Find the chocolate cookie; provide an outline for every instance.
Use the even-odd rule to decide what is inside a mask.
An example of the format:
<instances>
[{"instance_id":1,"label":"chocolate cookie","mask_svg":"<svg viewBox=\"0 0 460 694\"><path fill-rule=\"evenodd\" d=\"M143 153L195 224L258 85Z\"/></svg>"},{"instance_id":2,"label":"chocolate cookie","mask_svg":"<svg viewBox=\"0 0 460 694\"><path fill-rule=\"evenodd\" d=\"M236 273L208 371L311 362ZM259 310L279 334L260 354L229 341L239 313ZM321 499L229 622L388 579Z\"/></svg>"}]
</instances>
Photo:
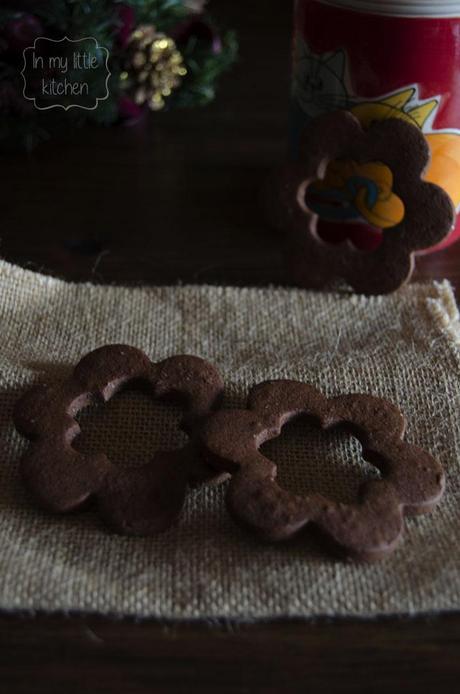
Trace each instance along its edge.
<instances>
[{"instance_id":1,"label":"chocolate cookie","mask_svg":"<svg viewBox=\"0 0 460 694\"><path fill-rule=\"evenodd\" d=\"M217 370L207 362L192 356L176 356L155 364L140 350L126 345L113 345L100 348L84 357L75 368L71 377L62 383L36 386L22 398L16 407L14 419L17 430L30 440L31 444L21 461L21 473L25 485L39 504L52 512L65 513L78 509L90 499L95 499L102 514L114 529L121 533L137 535L149 535L166 529L176 520L182 508L188 484L213 478L213 472L203 464L193 442L193 429L218 402L223 392L223 382ZM185 410L182 427L192 439L183 449L158 452L150 463L138 469L121 469L113 465L104 454L84 456L71 445L81 429L75 418L79 411L97 400L108 401L124 386L142 384L155 399L171 397L179 399Z\"/></svg>"},{"instance_id":2,"label":"chocolate cookie","mask_svg":"<svg viewBox=\"0 0 460 694\"><path fill-rule=\"evenodd\" d=\"M290 278L298 285L308 288L321 288L342 279L356 291L368 294L384 294L394 291L408 281L414 271L414 252L432 247L444 239L453 228L456 213L452 201L446 192L436 185L422 179L431 157L427 140L416 126L399 119L378 120L365 130L354 115L346 111L339 111L316 118L305 130L299 163L287 166L278 183L278 205L270 204L270 214L275 224L288 234L288 270ZM348 240L336 244L327 242L318 235L318 224L324 215L335 222L334 227L339 231L347 227L339 222L367 222L371 234L380 233L380 244L373 250L360 250Z\"/></svg>"},{"instance_id":3,"label":"chocolate cookie","mask_svg":"<svg viewBox=\"0 0 460 694\"><path fill-rule=\"evenodd\" d=\"M228 510L236 520L252 529L268 540L278 541L290 538L309 524L313 524L338 547L354 558L370 560L380 558L392 551L401 540L405 515L429 512L441 499L445 485L443 469L426 451L403 441L406 421L397 408L385 400L366 395L346 395L329 399L312 386L293 381L272 381L257 386L250 392L247 410L219 411L204 421L200 436L204 454L211 465L232 475L227 497ZM381 479L367 482L362 485L358 502L353 504L337 503L315 492L303 497L284 491L276 482L277 467L258 450L263 443L280 435L283 425L299 415L307 415L315 418L324 430L345 424L363 445L363 456L381 471Z\"/></svg>"}]
</instances>

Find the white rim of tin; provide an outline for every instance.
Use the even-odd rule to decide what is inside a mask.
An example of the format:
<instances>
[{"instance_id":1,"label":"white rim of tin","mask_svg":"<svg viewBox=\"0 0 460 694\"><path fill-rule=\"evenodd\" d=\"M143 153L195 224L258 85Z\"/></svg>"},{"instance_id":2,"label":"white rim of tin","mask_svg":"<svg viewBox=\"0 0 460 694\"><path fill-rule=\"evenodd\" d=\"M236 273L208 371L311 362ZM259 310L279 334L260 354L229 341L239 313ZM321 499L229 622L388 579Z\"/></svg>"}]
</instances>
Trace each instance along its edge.
<instances>
[{"instance_id":1,"label":"white rim of tin","mask_svg":"<svg viewBox=\"0 0 460 694\"><path fill-rule=\"evenodd\" d=\"M448 18L460 17L460 1L456 0L317 0L321 3L353 10L358 11L364 11L377 14L396 16L417 17Z\"/></svg>"}]
</instances>

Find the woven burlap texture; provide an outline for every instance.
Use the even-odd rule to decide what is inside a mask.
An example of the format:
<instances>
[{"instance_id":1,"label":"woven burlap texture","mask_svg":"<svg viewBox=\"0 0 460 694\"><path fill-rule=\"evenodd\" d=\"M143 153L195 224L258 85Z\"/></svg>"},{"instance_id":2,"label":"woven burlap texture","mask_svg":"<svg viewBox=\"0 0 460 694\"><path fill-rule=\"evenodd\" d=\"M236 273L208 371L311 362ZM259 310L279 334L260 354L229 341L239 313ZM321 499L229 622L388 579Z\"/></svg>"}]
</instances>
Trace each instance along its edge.
<instances>
[{"instance_id":1,"label":"woven burlap texture","mask_svg":"<svg viewBox=\"0 0 460 694\"><path fill-rule=\"evenodd\" d=\"M286 616L411 614L459 608L460 594L460 529L459 492L460 451L458 313L449 284L413 285L388 298L368 298L291 290L206 287L124 288L70 284L0 262L1 463L0 468L0 608L55 611L77 611L170 618L230 618L246 620ZM386 396L401 407L409 419L407 439L426 448L444 463L448 479L446 498L433 514L407 520L403 543L387 561L370 565L346 563L328 556L308 532L287 544L265 545L234 525L224 506L225 485L191 491L179 524L160 536L143 539L120 537L108 532L92 509L68 516L51 516L31 506L18 477L18 461L27 444L13 429L11 417L15 401L30 384L67 375L82 355L99 346L116 341L140 347L155 361L180 352L198 355L212 361L221 370L227 386L226 406L243 406L250 386L265 379L295 378L319 386L328 396L351 391ZM377 472L360 458L360 445L344 434L323 434L298 422L287 427L282 436L263 449L278 463L281 483L287 488L305 492L315 489L342 500L354 499L360 482ZM147 461L155 448L178 445L183 439L176 426L179 409L151 403L145 395L124 393L107 405L84 412L79 447L85 450L103 449L120 465L135 465Z\"/></svg>"}]
</instances>

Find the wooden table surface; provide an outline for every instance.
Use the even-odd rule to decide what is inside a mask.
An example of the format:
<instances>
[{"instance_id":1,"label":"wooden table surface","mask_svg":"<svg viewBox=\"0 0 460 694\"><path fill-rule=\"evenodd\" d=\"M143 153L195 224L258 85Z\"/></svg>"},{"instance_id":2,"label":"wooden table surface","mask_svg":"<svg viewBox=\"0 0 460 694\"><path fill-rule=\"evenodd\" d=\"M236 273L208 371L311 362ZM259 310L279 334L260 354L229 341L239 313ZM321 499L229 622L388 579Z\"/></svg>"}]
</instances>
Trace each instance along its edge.
<instances>
[{"instance_id":1,"label":"wooden table surface","mask_svg":"<svg viewBox=\"0 0 460 694\"><path fill-rule=\"evenodd\" d=\"M256 285L288 282L280 260L280 239L268 229L258 205L259 189L269 169L282 161L286 151L289 49L291 26L290 1L254 0L249 3L214 0L214 10L224 21L238 29L241 43L240 65L223 82L219 100L207 110L164 113L132 128L84 129L65 139L52 141L31 155L20 154L4 156L0 173L2 216L0 253L7 259L35 270L78 281L160 284L182 282ZM153 692L325 692L458 692L460 669L460 614L407 620L389 619L366 622L347 620L306 623L282 622L249 626L158 625L149 621L139 624L92 617L0 615L0 687L3 692L119 692L125 694ZM417 279L447 278L460 287L460 250L459 246L419 261Z\"/></svg>"}]
</instances>

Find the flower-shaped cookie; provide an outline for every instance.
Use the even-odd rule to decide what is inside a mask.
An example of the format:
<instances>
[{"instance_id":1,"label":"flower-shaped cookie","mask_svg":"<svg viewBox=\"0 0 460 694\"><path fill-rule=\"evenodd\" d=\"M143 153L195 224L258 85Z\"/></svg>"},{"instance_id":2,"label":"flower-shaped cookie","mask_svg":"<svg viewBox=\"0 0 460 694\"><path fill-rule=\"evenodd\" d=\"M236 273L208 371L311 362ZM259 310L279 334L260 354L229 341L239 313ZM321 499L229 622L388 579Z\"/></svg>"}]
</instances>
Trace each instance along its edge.
<instances>
[{"instance_id":1,"label":"flower-shaped cookie","mask_svg":"<svg viewBox=\"0 0 460 694\"><path fill-rule=\"evenodd\" d=\"M394 549L401 538L405 515L429 512L441 499L445 485L443 469L426 451L403 441L405 421L398 409L387 401L367 395L346 395L328 399L312 386L293 381L272 381L257 386L250 392L247 410L220 411L207 418L202 425L200 436L203 452L209 464L232 475L227 497L228 510L236 520L272 541L284 540L296 534L309 523L314 524L337 546L353 557L370 560L382 557ZM284 491L276 482L277 468L258 450L263 443L280 435L283 424L300 415L313 416L324 430L345 424L363 445L363 456L381 471L381 479L366 482L362 485L358 502L353 504L336 503L317 493L302 497Z\"/></svg>"},{"instance_id":2,"label":"flower-shaped cookie","mask_svg":"<svg viewBox=\"0 0 460 694\"><path fill-rule=\"evenodd\" d=\"M113 528L123 534L148 535L167 529L180 514L188 484L212 478L212 472L202 461L193 443L193 428L217 403L223 392L222 379L214 367L201 359L191 356L176 356L154 365L141 350L123 345L113 345L99 348L81 360L69 379L60 384L36 386L19 401L14 414L15 428L32 442L21 461L21 474L26 487L41 506L53 512L64 513L80 508L91 498L95 498L100 511ZM187 411L181 426L191 438L190 443L181 449L158 452L151 462L139 468L122 469L113 465L104 454L84 456L71 445L80 431L76 416L80 410L98 399L107 403L121 387L144 385L154 398L178 397Z\"/></svg>"},{"instance_id":3,"label":"flower-shaped cookie","mask_svg":"<svg viewBox=\"0 0 460 694\"><path fill-rule=\"evenodd\" d=\"M290 274L296 283L306 287L322 287L336 280L345 280L354 290L368 294L382 294L391 292L409 280L413 272L415 252L434 246L449 234L455 221L454 205L447 193L438 186L422 179L430 160L430 150L426 138L417 127L399 119L377 121L364 130L357 118L347 111L337 111L314 120L305 131L299 163L286 169L281 182L281 208L275 212L277 224L288 231L288 262ZM360 250L348 241L334 245L321 239L318 231L320 218L339 222L361 221L382 232L382 241L372 253Z\"/></svg>"}]
</instances>

